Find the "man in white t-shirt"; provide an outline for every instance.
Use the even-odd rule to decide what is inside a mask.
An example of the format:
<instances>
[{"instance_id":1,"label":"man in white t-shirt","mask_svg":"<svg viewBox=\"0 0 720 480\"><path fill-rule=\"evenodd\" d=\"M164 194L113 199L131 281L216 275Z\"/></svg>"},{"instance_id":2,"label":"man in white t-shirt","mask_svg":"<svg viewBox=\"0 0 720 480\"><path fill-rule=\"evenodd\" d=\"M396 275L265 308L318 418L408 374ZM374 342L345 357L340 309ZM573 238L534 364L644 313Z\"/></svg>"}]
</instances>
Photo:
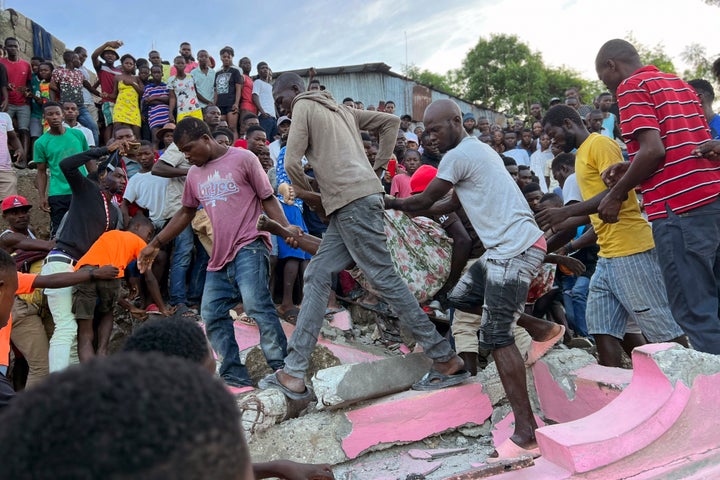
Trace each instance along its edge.
<instances>
[{"instance_id":1,"label":"man in white t-shirt","mask_svg":"<svg viewBox=\"0 0 720 480\"><path fill-rule=\"evenodd\" d=\"M538 148L530 157L530 166L531 170L540 180L539 184L543 193L547 193L549 185L550 176L545 174L550 170L548 167L548 162L552 162L553 156L550 146L550 139L547 134L542 133L538 139Z\"/></svg>"},{"instance_id":2,"label":"man in white t-shirt","mask_svg":"<svg viewBox=\"0 0 720 480\"><path fill-rule=\"evenodd\" d=\"M123 194L123 201L121 208L124 218L124 224L129 225L130 220L128 210L129 205L133 203L148 211L148 217L156 228L163 228L167 218L164 214L165 206L165 196L168 185L169 179L151 174L154 161L154 151L150 142L143 140L136 158L142 169L129 179Z\"/></svg>"},{"instance_id":3,"label":"man in white t-shirt","mask_svg":"<svg viewBox=\"0 0 720 480\"><path fill-rule=\"evenodd\" d=\"M17 195L17 177L13 169L13 162L9 147L13 149L14 162L19 165L25 165L25 154L20 141L13 128L12 121L9 115L4 112L0 112L0 199L6 198L12 195Z\"/></svg>"},{"instance_id":4,"label":"man in white t-shirt","mask_svg":"<svg viewBox=\"0 0 720 480\"><path fill-rule=\"evenodd\" d=\"M509 439L496 447L496 455L490 457L489 462L525 455L540 456L534 432L537 427L528 397L523 359L515 344L513 329L524 309L530 283L544 259L546 248L543 232L537 227L530 209L518 187L506 171L502 160L493 149L465 132L460 108L450 100L437 100L425 110L424 125L444 156L436 176L423 193L404 199L386 198L386 207L411 212L426 211L452 189L456 205L461 204L487 252L468 269L448 296L448 300L459 310L483 316L480 331L480 347L491 350L515 416L515 431ZM560 326L537 319L524 326L534 337L525 364L531 364L563 337L564 329Z\"/></svg>"},{"instance_id":5,"label":"man in white t-shirt","mask_svg":"<svg viewBox=\"0 0 720 480\"><path fill-rule=\"evenodd\" d=\"M553 160L551 166L552 175L559 184L562 189L563 204L566 205L571 202L582 202L583 200L575 175L575 154L571 153L559 153Z\"/></svg>"},{"instance_id":6,"label":"man in white t-shirt","mask_svg":"<svg viewBox=\"0 0 720 480\"><path fill-rule=\"evenodd\" d=\"M63 102L64 123L67 127L79 130L83 133L88 143L88 147L92 148L96 146L92 131L78 122L78 117L79 113L78 106L73 102Z\"/></svg>"},{"instance_id":7,"label":"man in white t-shirt","mask_svg":"<svg viewBox=\"0 0 720 480\"><path fill-rule=\"evenodd\" d=\"M258 115L261 125L265 131L268 139L273 139L277 129L275 113L275 105L272 93L272 87L271 83L272 78L272 74L266 62L259 62L257 66L258 73L258 77L253 83L252 100L258 110Z\"/></svg>"}]
</instances>

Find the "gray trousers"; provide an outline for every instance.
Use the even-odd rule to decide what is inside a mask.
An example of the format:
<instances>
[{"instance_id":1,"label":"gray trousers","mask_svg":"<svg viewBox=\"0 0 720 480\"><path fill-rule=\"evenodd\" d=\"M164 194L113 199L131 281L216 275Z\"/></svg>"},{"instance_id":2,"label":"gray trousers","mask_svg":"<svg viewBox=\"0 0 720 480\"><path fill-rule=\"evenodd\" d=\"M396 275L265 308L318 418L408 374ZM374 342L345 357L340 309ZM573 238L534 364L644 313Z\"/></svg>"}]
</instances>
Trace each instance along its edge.
<instances>
[{"instance_id":1,"label":"gray trousers","mask_svg":"<svg viewBox=\"0 0 720 480\"><path fill-rule=\"evenodd\" d=\"M332 276L349 267L354 261L375 289L399 316L400 320L409 329L428 357L439 362L449 361L455 354L447 340L439 334L406 285L394 269L386 243L383 216L383 198L381 194L374 194L354 201L333 213L330 218L330 223L317 253L309 263L304 276L304 296L296 328L289 341L288 355L285 361L285 372L294 377L303 378L309 365L310 355L316 345L330 293Z\"/></svg>"}]
</instances>

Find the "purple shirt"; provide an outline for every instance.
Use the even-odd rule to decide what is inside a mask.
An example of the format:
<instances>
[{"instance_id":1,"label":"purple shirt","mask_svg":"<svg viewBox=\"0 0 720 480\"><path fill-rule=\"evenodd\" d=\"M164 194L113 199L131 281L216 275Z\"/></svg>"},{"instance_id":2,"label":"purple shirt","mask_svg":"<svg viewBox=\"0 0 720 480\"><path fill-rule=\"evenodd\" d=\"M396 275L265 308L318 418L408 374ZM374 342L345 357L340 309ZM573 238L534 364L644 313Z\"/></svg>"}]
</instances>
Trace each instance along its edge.
<instances>
[{"instance_id":1,"label":"purple shirt","mask_svg":"<svg viewBox=\"0 0 720 480\"><path fill-rule=\"evenodd\" d=\"M257 219L262 212L261 201L273 196L273 190L266 174L256 156L248 150L230 147L227 153L220 157L207 163L201 167L192 166L188 172L182 199L183 206L195 209L202 205L210 220L213 230L213 245L208 271L217 271L233 260L241 248L249 244L260 236L270 249L270 234L256 230Z\"/></svg>"}]
</instances>

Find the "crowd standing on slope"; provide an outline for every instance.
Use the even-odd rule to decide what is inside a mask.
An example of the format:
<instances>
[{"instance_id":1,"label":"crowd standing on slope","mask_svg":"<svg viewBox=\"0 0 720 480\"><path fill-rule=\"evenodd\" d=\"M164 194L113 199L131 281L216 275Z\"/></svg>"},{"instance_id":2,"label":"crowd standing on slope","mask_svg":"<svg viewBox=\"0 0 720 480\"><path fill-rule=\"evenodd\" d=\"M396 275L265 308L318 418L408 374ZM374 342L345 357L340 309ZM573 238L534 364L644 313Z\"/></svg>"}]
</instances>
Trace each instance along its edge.
<instances>
[{"instance_id":1,"label":"crowd standing on slope","mask_svg":"<svg viewBox=\"0 0 720 480\"><path fill-rule=\"evenodd\" d=\"M577 88L569 88L547 106L532 102L528 116L503 125L463 112L453 100L435 100L420 119L396 110L393 100L346 98L339 103L310 70L309 81L291 72L275 76L266 62L236 61L232 46L213 53L183 44L171 63L152 50L145 59L119 53L122 41L107 41L89 53L80 47L64 52L62 66L42 58L20 59L18 40L7 37L0 61L0 210L8 227L0 236L0 421L8 468L18 471L64 468L108 472L217 470L213 477L333 478L329 467L284 462L251 466L237 420L215 425L206 404L227 404L228 393L191 363L206 365L229 388L253 387L235 339L234 319L258 326L264 358L273 371L257 386L278 389L291 401L310 402L314 395L305 375L322 325L352 302L403 323L433 365L413 389L434 390L461 384L493 357L515 416L515 432L487 461L539 454L524 370L560 341L571 347L595 348L601 365L623 366L623 353L648 342L672 342L707 353L720 354L719 290L720 286L720 117L713 112L714 88L705 80L686 81L642 63L634 46L623 40L609 40L598 52L594 67L608 90L586 104ZM152 414L158 436L128 432L130 443L143 436L156 455L126 463L121 448L88 457L72 450L83 420L100 421L133 404L127 415L149 415L138 390L162 392L165 381L198 393L172 416L169 411ZM137 330L133 353L108 355L116 306L137 317L160 316ZM182 434L162 435L175 427L218 434L201 447L207 454L188 459ZM16 169L37 168L38 206L18 194ZM31 207L49 213L50 239L37 238L28 225ZM90 384L99 384L90 411L68 401ZM55 432L37 418L69 416L78 422L72 430ZM24 439L44 436L48 452L34 457ZM84 454L108 443L104 432L83 439ZM29 373L9 372L11 352L26 361ZM237 448L233 459L221 452L226 434ZM515 344L520 336L529 339L524 357ZM288 340L280 319L296 325ZM119 379L116 384L98 383L102 377Z\"/></svg>"}]
</instances>

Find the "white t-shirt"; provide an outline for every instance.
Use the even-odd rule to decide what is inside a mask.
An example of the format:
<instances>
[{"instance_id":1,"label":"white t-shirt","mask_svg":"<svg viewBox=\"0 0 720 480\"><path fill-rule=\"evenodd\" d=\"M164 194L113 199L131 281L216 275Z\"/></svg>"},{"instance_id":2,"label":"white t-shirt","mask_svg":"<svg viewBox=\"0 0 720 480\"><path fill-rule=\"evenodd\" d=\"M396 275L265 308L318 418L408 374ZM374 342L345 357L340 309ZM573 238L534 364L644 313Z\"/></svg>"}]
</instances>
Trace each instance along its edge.
<instances>
[{"instance_id":1,"label":"white t-shirt","mask_svg":"<svg viewBox=\"0 0 720 480\"><path fill-rule=\"evenodd\" d=\"M514 159L518 166L523 165L530 166L530 158L526 150L519 148L503 151L503 155Z\"/></svg>"},{"instance_id":2,"label":"white t-shirt","mask_svg":"<svg viewBox=\"0 0 720 480\"><path fill-rule=\"evenodd\" d=\"M547 163L554 158L550 148L545 151L537 150L530 156L530 166L531 170L539 179L540 186L543 193L548 193L548 186L545 178L547 167Z\"/></svg>"},{"instance_id":3,"label":"white t-shirt","mask_svg":"<svg viewBox=\"0 0 720 480\"><path fill-rule=\"evenodd\" d=\"M582 202L583 200L576 178L575 173L573 173L566 178L562 191L563 195L563 201L566 206L570 202Z\"/></svg>"},{"instance_id":4,"label":"white t-shirt","mask_svg":"<svg viewBox=\"0 0 720 480\"><path fill-rule=\"evenodd\" d=\"M181 209L182 205L181 201L184 189L186 178L185 176L169 178L165 196L165 214L166 218L170 218ZM173 167L180 168L190 168L191 164L187 160L184 154L181 152L173 142L164 152L158 161L162 161Z\"/></svg>"},{"instance_id":5,"label":"white t-shirt","mask_svg":"<svg viewBox=\"0 0 720 480\"><path fill-rule=\"evenodd\" d=\"M500 157L492 148L474 137L467 136L453 149L447 152L440 163L437 177L453 184L457 195L472 225L486 249L488 258L503 259L515 257L529 248L544 234L536 225L531 209L517 185L508 174Z\"/></svg>"},{"instance_id":6,"label":"white t-shirt","mask_svg":"<svg viewBox=\"0 0 720 480\"><path fill-rule=\"evenodd\" d=\"M72 128L81 131L84 135L90 148L95 147L95 143L93 135L90 129L89 129L78 122L74 127L70 127L67 123L63 122L63 125L67 128Z\"/></svg>"},{"instance_id":7,"label":"white t-shirt","mask_svg":"<svg viewBox=\"0 0 720 480\"><path fill-rule=\"evenodd\" d=\"M147 209L149 214L150 219L156 227L161 227L165 219L164 213L165 201L165 197L169 179L153 175L150 171L145 173L139 172L128 180L123 196L123 198L132 203L133 202L142 208Z\"/></svg>"},{"instance_id":8,"label":"white t-shirt","mask_svg":"<svg viewBox=\"0 0 720 480\"><path fill-rule=\"evenodd\" d=\"M262 80L258 79L253 81L253 89L252 93L258 95L261 106L265 112L274 117L275 115L275 108L274 99L272 93L272 85Z\"/></svg>"},{"instance_id":9,"label":"white t-shirt","mask_svg":"<svg viewBox=\"0 0 720 480\"><path fill-rule=\"evenodd\" d=\"M14 131L11 118L6 112L0 112L0 171L12 171L12 162L8 145L8 132Z\"/></svg>"}]
</instances>

